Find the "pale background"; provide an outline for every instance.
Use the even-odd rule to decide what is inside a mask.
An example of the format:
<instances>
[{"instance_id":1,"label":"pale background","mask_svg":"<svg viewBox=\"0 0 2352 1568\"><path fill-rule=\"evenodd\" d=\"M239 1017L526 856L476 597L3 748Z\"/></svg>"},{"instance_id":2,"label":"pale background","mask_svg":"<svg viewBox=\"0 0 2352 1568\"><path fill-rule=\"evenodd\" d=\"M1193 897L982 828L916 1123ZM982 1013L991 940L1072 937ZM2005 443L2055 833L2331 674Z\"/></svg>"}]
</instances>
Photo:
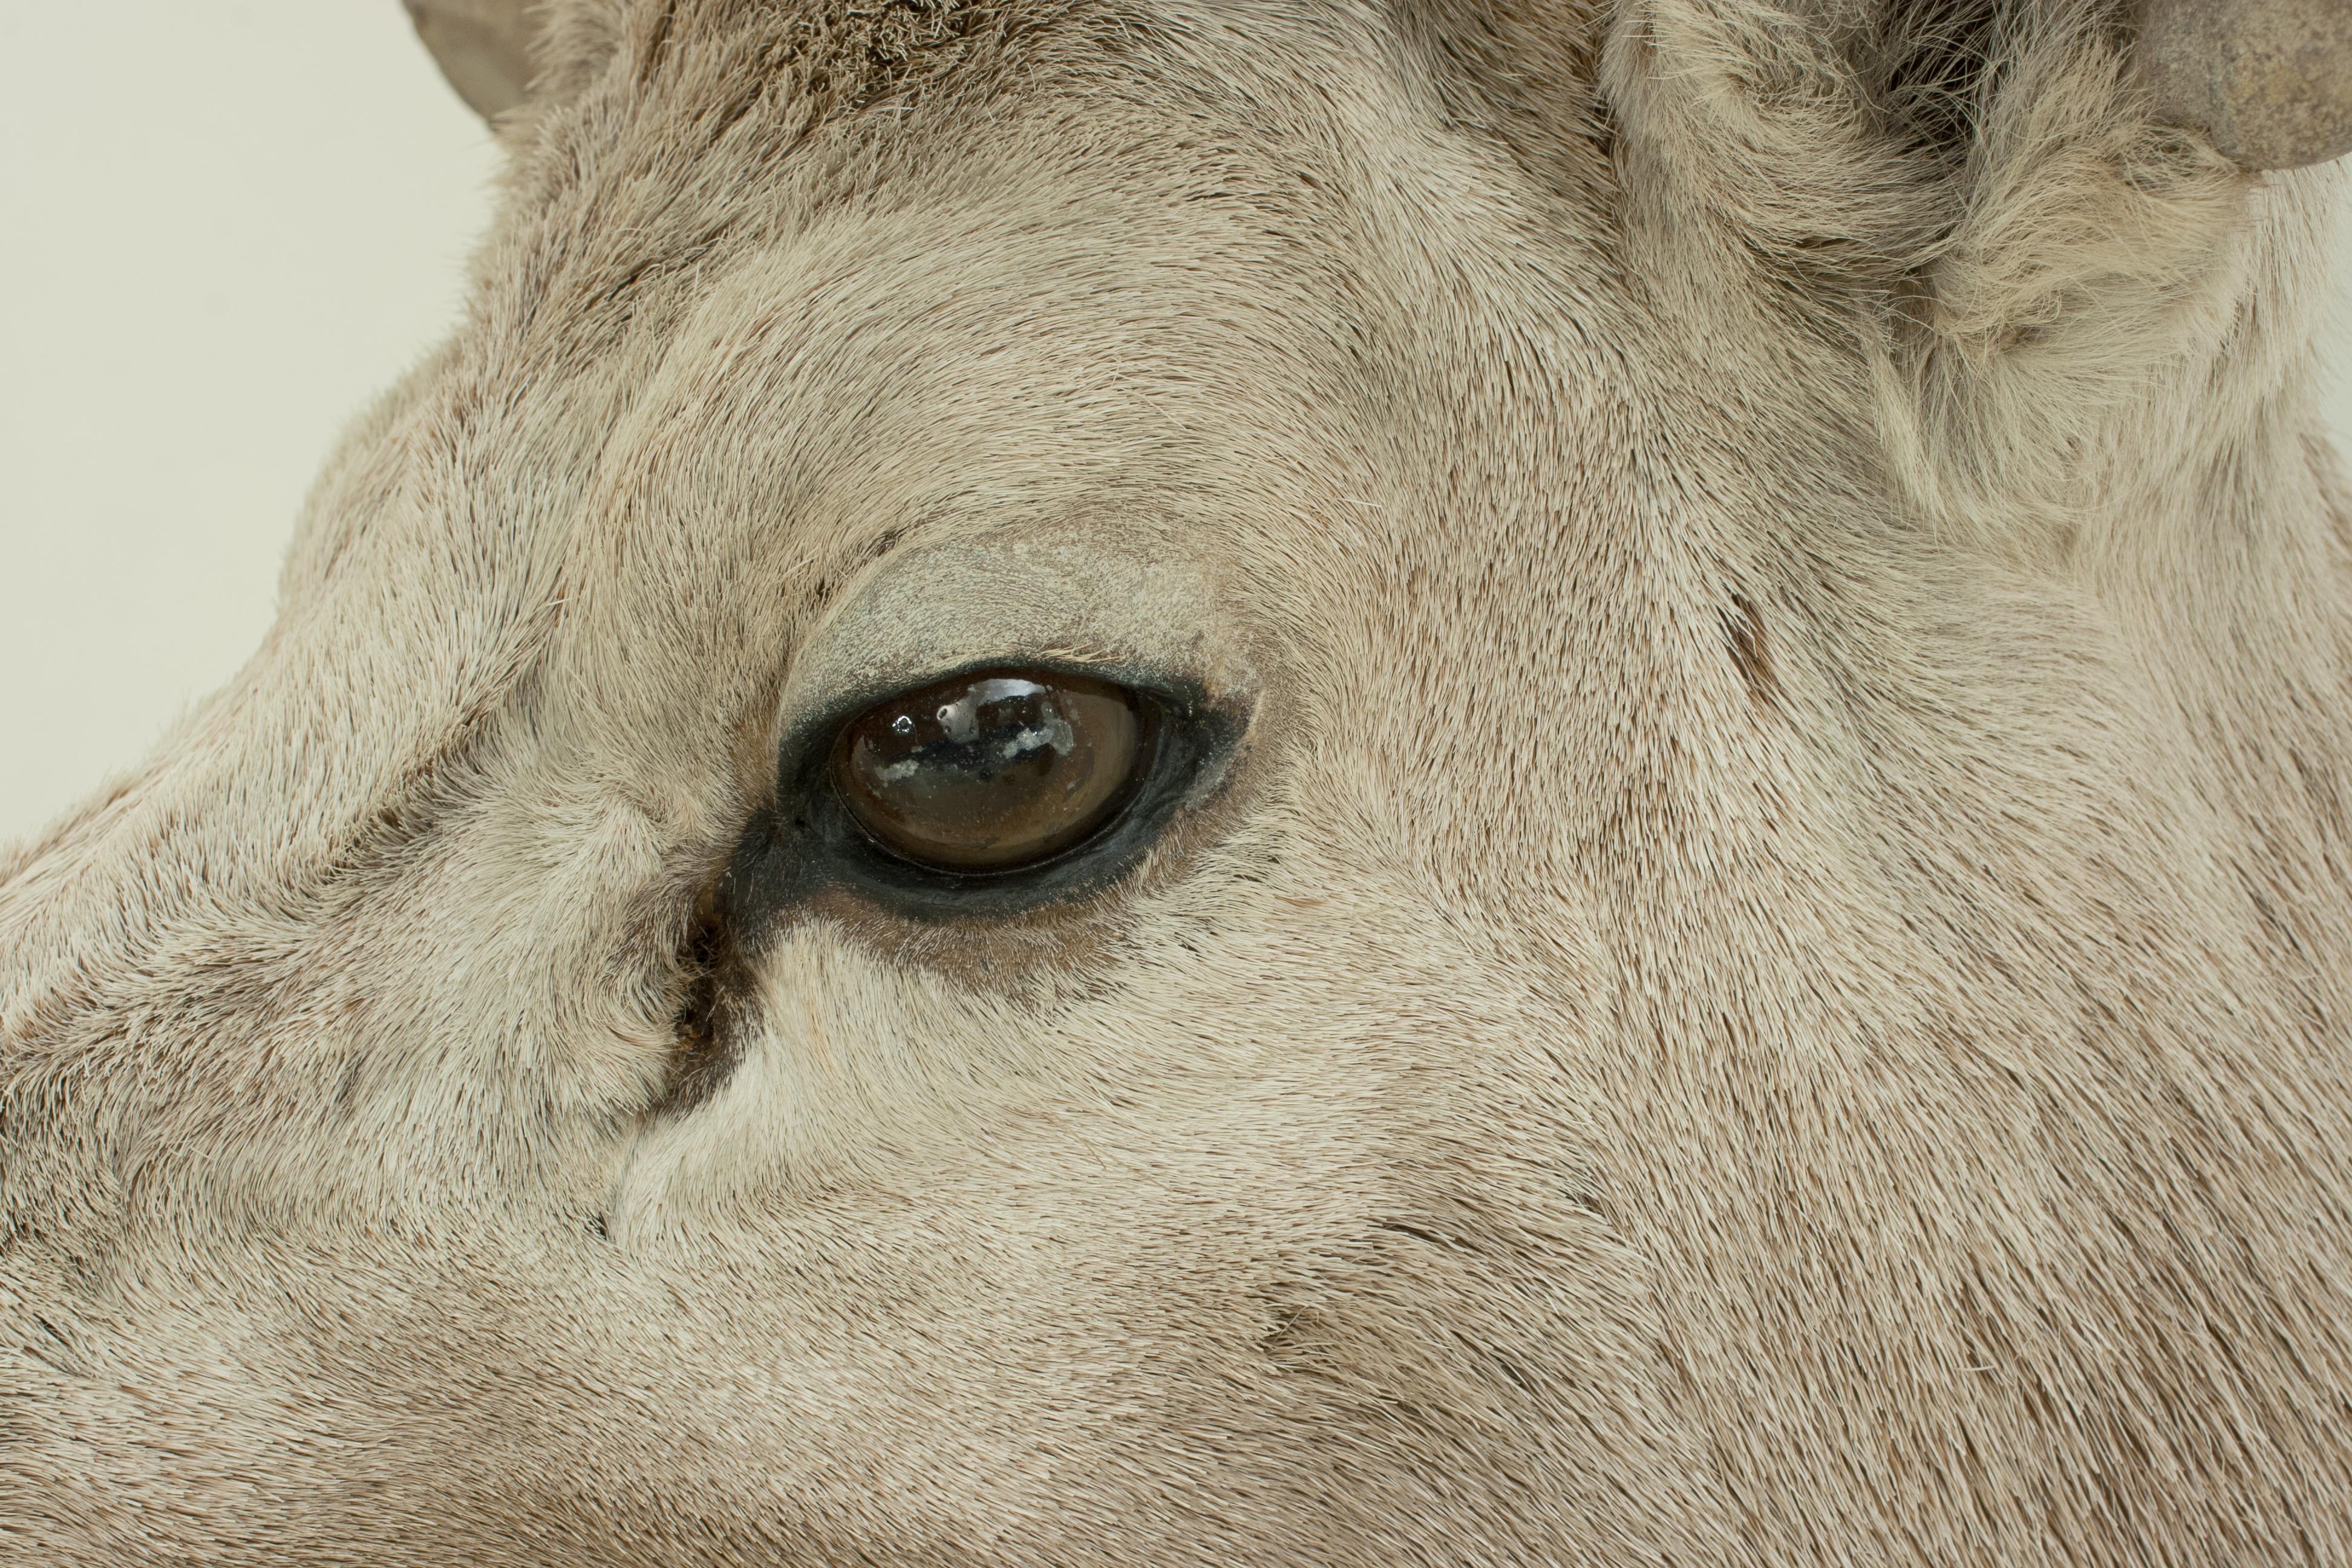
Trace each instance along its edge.
<instances>
[{"instance_id":1,"label":"pale background","mask_svg":"<svg viewBox=\"0 0 2352 1568\"><path fill-rule=\"evenodd\" d=\"M466 250L487 216L495 157L486 132L446 88L410 32L398 0L0 0L0 842L25 834L141 754L189 701L222 683L259 639L270 615L277 562L307 487L342 423L419 355L455 316ZM2352 398L2337 394L2336 427L2352 432Z\"/></svg>"},{"instance_id":2,"label":"pale background","mask_svg":"<svg viewBox=\"0 0 2352 1568\"><path fill-rule=\"evenodd\" d=\"M488 216L497 156L483 125L449 90L394 0L0 0L0 843L26 833L142 753L190 701L224 682L259 641L272 612L277 566L303 497L341 427L455 321L467 250Z\"/></svg>"}]
</instances>

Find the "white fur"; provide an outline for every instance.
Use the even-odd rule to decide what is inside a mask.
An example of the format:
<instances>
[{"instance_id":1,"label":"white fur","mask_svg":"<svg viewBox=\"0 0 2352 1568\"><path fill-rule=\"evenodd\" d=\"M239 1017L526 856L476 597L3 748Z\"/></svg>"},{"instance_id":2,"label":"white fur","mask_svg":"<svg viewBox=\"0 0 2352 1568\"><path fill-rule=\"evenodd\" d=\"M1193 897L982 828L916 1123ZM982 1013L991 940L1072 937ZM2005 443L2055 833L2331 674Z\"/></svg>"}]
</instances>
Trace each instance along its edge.
<instances>
[{"instance_id":1,"label":"white fur","mask_svg":"<svg viewBox=\"0 0 2352 1568\"><path fill-rule=\"evenodd\" d=\"M0 1562L32 1564L2252 1563L2352 1561L2352 534L2313 406L2309 321L2337 175L2249 176L2148 117L2113 17L2076 0L1928 9L1848 0L1255 5L560 0L465 324L352 434L315 494L269 641L126 783L0 863ZM723 940L731 1073L677 1103L681 1011L707 983L688 937L802 720L874 685L1035 654L1181 675L1249 717L1244 742L1116 887L1025 915L926 923L839 890Z\"/></svg>"}]
</instances>

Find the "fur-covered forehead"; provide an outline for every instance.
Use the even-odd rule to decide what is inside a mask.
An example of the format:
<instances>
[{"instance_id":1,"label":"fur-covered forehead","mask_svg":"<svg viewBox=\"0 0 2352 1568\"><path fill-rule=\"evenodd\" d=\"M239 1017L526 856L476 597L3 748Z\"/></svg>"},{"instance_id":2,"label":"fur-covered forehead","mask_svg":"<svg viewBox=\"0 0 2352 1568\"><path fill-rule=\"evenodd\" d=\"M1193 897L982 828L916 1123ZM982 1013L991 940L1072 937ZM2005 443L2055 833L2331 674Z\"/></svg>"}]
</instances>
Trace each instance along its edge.
<instances>
[{"instance_id":1,"label":"fur-covered forehead","mask_svg":"<svg viewBox=\"0 0 2352 1568\"><path fill-rule=\"evenodd\" d=\"M1005 118L1067 116L1083 98L1089 120L1117 126L1129 110L1181 108L1188 90L1212 90L1222 55L1266 57L1240 35L1203 40L1171 16L1088 0L1049 0L1034 5L960 3L864 6L574 0L550 14L541 47L546 88L512 130L544 149L520 167L523 189L549 196L615 163L667 198L728 194L757 214L765 188L782 177L793 196L819 202L887 197L886 176L979 139ZM1278 58L1281 36L1299 32L1297 19L1266 32Z\"/></svg>"},{"instance_id":2,"label":"fur-covered forehead","mask_svg":"<svg viewBox=\"0 0 2352 1568\"><path fill-rule=\"evenodd\" d=\"M540 67L550 95L574 94L600 77L610 86L680 94L679 107L721 126L763 107L801 136L887 103L895 113L941 96L966 104L1080 83L1108 89L1106 100L1165 93L1181 80L1247 89L1302 63L1317 44L1354 46L1386 38L1399 51L1391 67L1418 66L1482 82L1497 100L1542 89L1567 104L1589 90L1608 19L1604 10L1570 0L1504 7L1452 0L1395 5L1326 0L1249 10L1177 0L888 0L845 6L796 0L558 0L546 9ZM1591 121L1560 128L1590 132Z\"/></svg>"},{"instance_id":3,"label":"fur-covered forehead","mask_svg":"<svg viewBox=\"0 0 2352 1568\"><path fill-rule=\"evenodd\" d=\"M502 540L585 552L569 574L701 550L764 552L761 571L710 577L835 587L887 542L978 527L1159 531L1297 623L1360 614L1360 605L1305 605L1286 587L1298 547L1391 560L1400 550L1449 563L1460 536L1511 527L1537 552L1578 548L1564 517L1507 519L1466 477L1500 427L1526 420L1544 441L1681 378L1669 355L1640 353L1643 323L1619 289L1597 145L1578 126L1549 151L1541 179L1494 131L1499 100L1465 127L1465 89L1430 43L1381 14L1314 10L1233 29L1213 7L1140 16L1091 6L860 13L726 5L559 11L551 73L576 48L578 77L514 129L521 156L470 328L406 418L450 463L422 471L426 510ZM513 452L535 447L552 488L509 506ZM1596 451L1583 467L1597 493L1622 481L1632 453ZM1531 570L1519 589L1550 601L1559 580ZM774 668L796 630L766 627ZM836 94L855 62L866 87Z\"/></svg>"},{"instance_id":4,"label":"fur-covered forehead","mask_svg":"<svg viewBox=\"0 0 2352 1568\"><path fill-rule=\"evenodd\" d=\"M1481 5L1381 6L1318 3L1242 13L1214 5L1053 0L1009 5L970 0L848 6L645 0L571 0L551 9L541 52L545 88L510 132L525 152L516 188L542 201L599 178L682 216L697 201L726 209L732 223L758 223L772 194L805 209L835 202L890 202L897 179L1026 130L1046 163L1099 172L1224 165L1240 179L1221 195L1280 210L1318 189L1339 209L1362 194L1347 188L1357 165L1389 150L1367 137L1366 115L1403 114L1459 142L1474 163L1521 162L1512 176L1555 195L1607 182L1609 131L1594 89L1604 19L1565 3L1513 8L1507 18ZM1310 250L1327 251L1336 235L1318 228L1293 236Z\"/></svg>"},{"instance_id":5,"label":"fur-covered forehead","mask_svg":"<svg viewBox=\"0 0 2352 1568\"><path fill-rule=\"evenodd\" d=\"M1119 0L1048 0L1008 5L1000 0L882 0L871 5L776 4L748 0L572 0L554 7L547 24L556 79L603 54L639 87L677 86L725 74L735 89L704 103L747 112L754 98L790 107L795 123L807 130L890 99L901 102L941 88L968 93L1006 90L1020 71L1054 58L1071 65L1116 43L1132 47L1152 26L1148 10Z\"/></svg>"}]
</instances>

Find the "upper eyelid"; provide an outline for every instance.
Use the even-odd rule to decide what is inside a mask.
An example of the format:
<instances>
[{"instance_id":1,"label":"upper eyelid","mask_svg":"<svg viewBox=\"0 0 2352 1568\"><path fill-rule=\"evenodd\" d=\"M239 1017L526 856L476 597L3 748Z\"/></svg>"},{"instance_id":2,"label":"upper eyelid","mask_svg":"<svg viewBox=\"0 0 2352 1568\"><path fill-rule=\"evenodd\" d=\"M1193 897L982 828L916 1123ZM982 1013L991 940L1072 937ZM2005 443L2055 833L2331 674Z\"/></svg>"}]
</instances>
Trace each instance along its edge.
<instances>
[{"instance_id":1,"label":"upper eyelid","mask_svg":"<svg viewBox=\"0 0 2352 1568\"><path fill-rule=\"evenodd\" d=\"M1233 643L1211 590L1193 564L1169 554L1148 557L1034 530L990 537L904 542L882 555L844 592L795 649L778 700L776 733L783 750L793 752L877 702L914 688L990 666L1045 668L1128 685L1150 693L1193 700L1254 690L1255 677L1226 652Z\"/></svg>"}]
</instances>

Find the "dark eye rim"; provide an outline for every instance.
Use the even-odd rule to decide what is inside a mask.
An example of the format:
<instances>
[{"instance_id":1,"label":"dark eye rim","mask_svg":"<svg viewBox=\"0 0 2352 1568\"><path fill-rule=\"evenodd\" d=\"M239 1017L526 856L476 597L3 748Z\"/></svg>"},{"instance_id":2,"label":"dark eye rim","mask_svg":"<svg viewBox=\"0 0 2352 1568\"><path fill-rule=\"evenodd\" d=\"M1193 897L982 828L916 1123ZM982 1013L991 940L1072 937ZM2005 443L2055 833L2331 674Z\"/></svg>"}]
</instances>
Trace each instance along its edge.
<instances>
[{"instance_id":1,"label":"dark eye rim","mask_svg":"<svg viewBox=\"0 0 2352 1568\"><path fill-rule=\"evenodd\" d=\"M1107 889L1135 867L1209 773L1231 752L1244 724L1240 710L1217 702L1198 684L1155 670L1000 655L856 694L795 727L781 750L779 799L744 845L728 879L741 894L761 884L762 905L786 896L786 882L804 895L833 886L914 919L951 920L999 916L1085 898ZM908 859L875 840L842 798L834 782L832 759L844 730L875 706L932 685L991 675L1076 678L1118 687L1135 697L1145 722L1145 753L1120 803L1088 837L1027 866L982 871L953 871Z\"/></svg>"}]
</instances>

